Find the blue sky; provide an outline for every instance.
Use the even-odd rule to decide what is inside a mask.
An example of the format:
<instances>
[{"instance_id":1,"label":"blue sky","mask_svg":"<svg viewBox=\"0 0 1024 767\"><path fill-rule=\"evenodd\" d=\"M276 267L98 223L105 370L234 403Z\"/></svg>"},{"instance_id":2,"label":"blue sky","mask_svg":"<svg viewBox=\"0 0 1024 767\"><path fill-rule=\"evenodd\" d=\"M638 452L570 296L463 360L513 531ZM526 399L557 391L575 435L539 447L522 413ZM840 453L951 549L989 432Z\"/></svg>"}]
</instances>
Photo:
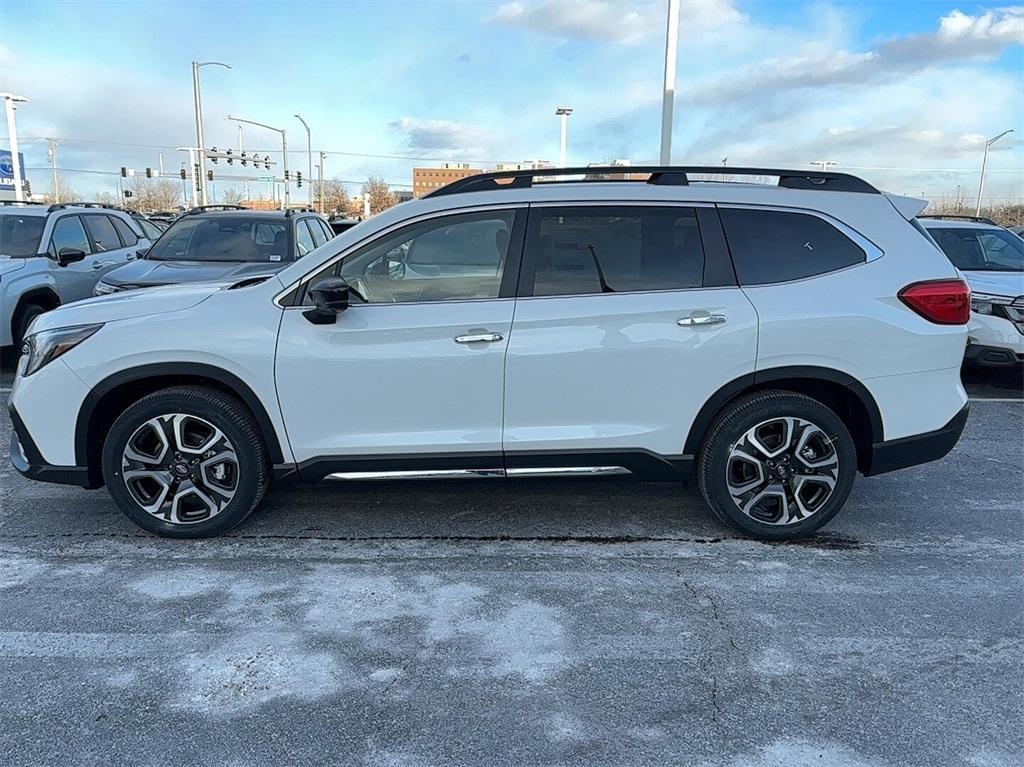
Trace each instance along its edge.
<instances>
[{"instance_id":1,"label":"blue sky","mask_svg":"<svg viewBox=\"0 0 1024 767\"><path fill-rule=\"evenodd\" d=\"M0 0L0 90L16 91L32 99L17 112L21 137L58 137L61 167L99 170L155 166L160 151L168 168L181 160L172 147L194 143L190 61L225 60L234 68L202 70L207 145L235 145L236 129L223 118L229 113L287 128L294 167L304 164L305 132L293 115L299 111L313 128L313 149L329 151L327 175L358 182L372 173L408 185L411 167L448 160L481 163L558 158L557 104L570 104L569 161L578 164L624 158L639 163L657 158L665 17L664 0L597 2L541 0L454 2L17 3ZM737 0L682 0L673 160L678 163L717 163L803 166L826 158L895 191L936 196L976 187L983 138L1013 127L1017 129L993 150L987 187L997 196L1024 196L1024 7L921 1L820 2ZM82 195L114 186L113 177L69 172L66 177ZM246 147L270 150L279 146L276 134L246 128ZM45 142L26 140L22 146L29 168L46 165ZM36 190L48 187L48 173L30 173ZM430 158L407 160L362 155Z\"/></svg>"}]
</instances>

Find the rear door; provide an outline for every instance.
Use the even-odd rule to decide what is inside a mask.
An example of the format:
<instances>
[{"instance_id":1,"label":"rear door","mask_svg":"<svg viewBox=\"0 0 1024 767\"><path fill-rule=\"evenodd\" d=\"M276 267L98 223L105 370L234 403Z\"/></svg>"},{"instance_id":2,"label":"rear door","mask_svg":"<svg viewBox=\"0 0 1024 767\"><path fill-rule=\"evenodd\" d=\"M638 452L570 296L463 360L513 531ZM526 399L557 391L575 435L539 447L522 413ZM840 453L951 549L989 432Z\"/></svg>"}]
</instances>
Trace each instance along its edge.
<instances>
[{"instance_id":1,"label":"rear door","mask_svg":"<svg viewBox=\"0 0 1024 767\"><path fill-rule=\"evenodd\" d=\"M736 285L716 210L710 206L626 203L619 205L534 205L530 208L521 285L506 361L504 447L508 468L536 466L621 466L656 457L680 460L690 425L709 397L722 385L754 370L757 339L757 317L751 304Z\"/></svg>"}]
</instances>

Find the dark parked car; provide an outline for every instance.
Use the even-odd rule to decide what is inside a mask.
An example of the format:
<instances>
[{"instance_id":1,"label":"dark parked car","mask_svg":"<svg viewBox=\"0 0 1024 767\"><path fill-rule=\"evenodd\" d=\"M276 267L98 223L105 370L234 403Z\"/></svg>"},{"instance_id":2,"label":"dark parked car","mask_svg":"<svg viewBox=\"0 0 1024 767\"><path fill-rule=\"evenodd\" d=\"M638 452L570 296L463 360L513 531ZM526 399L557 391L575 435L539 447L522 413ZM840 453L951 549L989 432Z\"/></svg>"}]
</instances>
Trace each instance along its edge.
<instances>
[{"instance_id":1,"label":"dark parked car","mask_svg":"<svg viewBox=\"0 0 1024 767\"><path fill-rule=\"evenodd\" d=\"M332 216L328 222L335 235L340 234L355 226L361 222L361 219L346 218L338 216Z\"/></svg>"},{"instance_id":2,"label":"dark parked car","mask_svg":"<svg viewBox=\"0 0 1024 767\"><path fill-rule=\"evenodd\" d=\"M286 211L255 211L236 206L218 205L194 208L173 223L149 250L140 254L140 258L108 273L96 286L94 295L103 295L129 289L191 282L232 281L272 274L327 242L334 234L324 217L308 209L294 209Z\"/></svg>"}]
</instances>

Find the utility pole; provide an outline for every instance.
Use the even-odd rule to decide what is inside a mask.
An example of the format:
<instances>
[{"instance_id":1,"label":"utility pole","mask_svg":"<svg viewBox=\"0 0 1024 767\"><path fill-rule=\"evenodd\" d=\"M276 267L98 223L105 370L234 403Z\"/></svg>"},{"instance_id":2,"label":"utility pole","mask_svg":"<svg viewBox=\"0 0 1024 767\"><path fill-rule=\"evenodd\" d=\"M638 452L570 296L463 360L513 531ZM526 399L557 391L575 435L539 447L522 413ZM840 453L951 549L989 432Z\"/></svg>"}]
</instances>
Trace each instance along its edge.
<instances>
[{"instance_id":1,"label":"utility pole","mask_svg":"<svg viewBox=\"0 0 1024 767\"><path fill-rule=\"evenodd\" d=\"M197 145L200 167L198 186L202 205L207 205L206 169L201 94L199 70L201 67L213 65L231 69L230 65L217 61L199 62L193 61L192 66Z\"/></svg>"},{"instance_id":2,"label":"utility pole","mask_svg":"<svg viewBox=\"0 0 1024 767\"><path fill-rule=\"evenodd\" d=\"M671 152L674 99L676 80L679 12L679 0L667 0L667 17L663 98L660 151L660 165L666 166L671 164Z\"/></svg>"},{"instance_id":3,"label":"utility pole","mask_svg":"<svg viewBox=\"0 0 1024 767\"><path fill-rule=\"evenodd\" d=\"M15 201L24 201L23 180L23 174L19 154L15 119L16 103L28 103L28 98L10 93L0 93L0 97L4 100L8 133L9 145L12 157L13 177L15 188Z\"/></svg>"},{"instance_id":4,"label":"utility pole","mask_svg":"<svg viewBox=\"0 0 1024 767\"><path fill-rule=\"evenodd\" d=\"M323 151L319 152L320 162L318 166L319 196L319 211L322 215L324 212L324 166L327 155L327 153Z\"/></svg>"},{"instance_id":5,"label":"utility pole","mask_svg":"<svg viewBox=\"0 0 1024 767\"><path fill-rule=\"evenodd\" d=\"M567 123L569 115L573 112L573 108L569 107L557 107L555 113L555 115L560 117L561 124L560 127L560 167L567 167Z\"/></svg>"},{"instance_id":6,"label":"utility pole","mask_svg":"<svg viewBox=\"0 0 1024 767\"><path fill-rule=\"evenodd\" d=\"M298 114L293 115L302 123L307 133L307 141L308 179L307 183L310 184L308 194L308 204L312 207L313 203L312 192L313 168L313 164L311 144L311 132L309 127L305 120Z\"/></svg>"},{"instance_id":7,"label":"utility pole","mask_svg":"<svg viewBox=\"0 0 1024 767\"><path fill-rule=\"evenodd\" d=\"M1009 129L986 141L984 148L983 160L980 177L976 211L976 217L980 217L987 162L987 157L989 148L1004 136L1014 131L1014 129Z\"/></svg>"},{"instance_id":8,"label":"utility pole","mask_svg":"<svg viewBox=\"0 0 1024 767\"><path fill-rule=\"evenodd\" d=\"M56 139L51 138L47 138L48 149L47 152L50 160L53 192L53 203L61 203L58 179L56 157L56 149L57 143Z\"/></svg>"},{"instance_id":9,"label":"utility pole","mask_svg":"<svg viewBox=\"0 0 1024 767\"><path fill-rule=\"evenodd\" d=\"M239 155L242 156L244 147L243 144L243 127L240 123L237 128ZM250 193L248 179L243 181L244 195L247 203L249 201Z\"/></svg>"}]
</instances>

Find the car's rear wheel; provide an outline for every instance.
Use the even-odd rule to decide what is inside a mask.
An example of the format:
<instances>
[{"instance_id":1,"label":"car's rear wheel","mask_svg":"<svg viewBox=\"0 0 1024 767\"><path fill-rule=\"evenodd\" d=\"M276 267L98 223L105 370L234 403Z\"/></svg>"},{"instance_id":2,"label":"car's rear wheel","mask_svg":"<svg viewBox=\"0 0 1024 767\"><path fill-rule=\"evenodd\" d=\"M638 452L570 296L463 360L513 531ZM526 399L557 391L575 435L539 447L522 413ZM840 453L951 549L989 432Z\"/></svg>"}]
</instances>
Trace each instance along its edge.
<instances>
[{"instance_id":1,"label":"car's rear wheel","mask_svg":"<svg viewBox=\"0 0 1024 767\"><path fill-rule=\"evenodd\" d=\"M764 391L744 397L729 405L715 420L698 456L698 481L703 496L718 517L731 526L751 536L769 540L785 540L807 536L825 525L843 506L851 490L857 464L855 443L841 419L825 405L804 395L780 391Z\"/></svg>"},{"instance_id":2,"label":"car's rear wheel","mask_svg":"<svg viewBox=\"0 0 1024 767\"><path fill-rule=\"evenodd\" d=\"M252 417L237 400L220 392L198 387L178 387L151 393L126 409L115 421L106 440L103 453L103 471L106 484L118 507L139 526L158 535L180 538L199 538L217 535L233 528L253 511L261 499L269 482L268 455Z\"/></svg>"}]
</instances>

